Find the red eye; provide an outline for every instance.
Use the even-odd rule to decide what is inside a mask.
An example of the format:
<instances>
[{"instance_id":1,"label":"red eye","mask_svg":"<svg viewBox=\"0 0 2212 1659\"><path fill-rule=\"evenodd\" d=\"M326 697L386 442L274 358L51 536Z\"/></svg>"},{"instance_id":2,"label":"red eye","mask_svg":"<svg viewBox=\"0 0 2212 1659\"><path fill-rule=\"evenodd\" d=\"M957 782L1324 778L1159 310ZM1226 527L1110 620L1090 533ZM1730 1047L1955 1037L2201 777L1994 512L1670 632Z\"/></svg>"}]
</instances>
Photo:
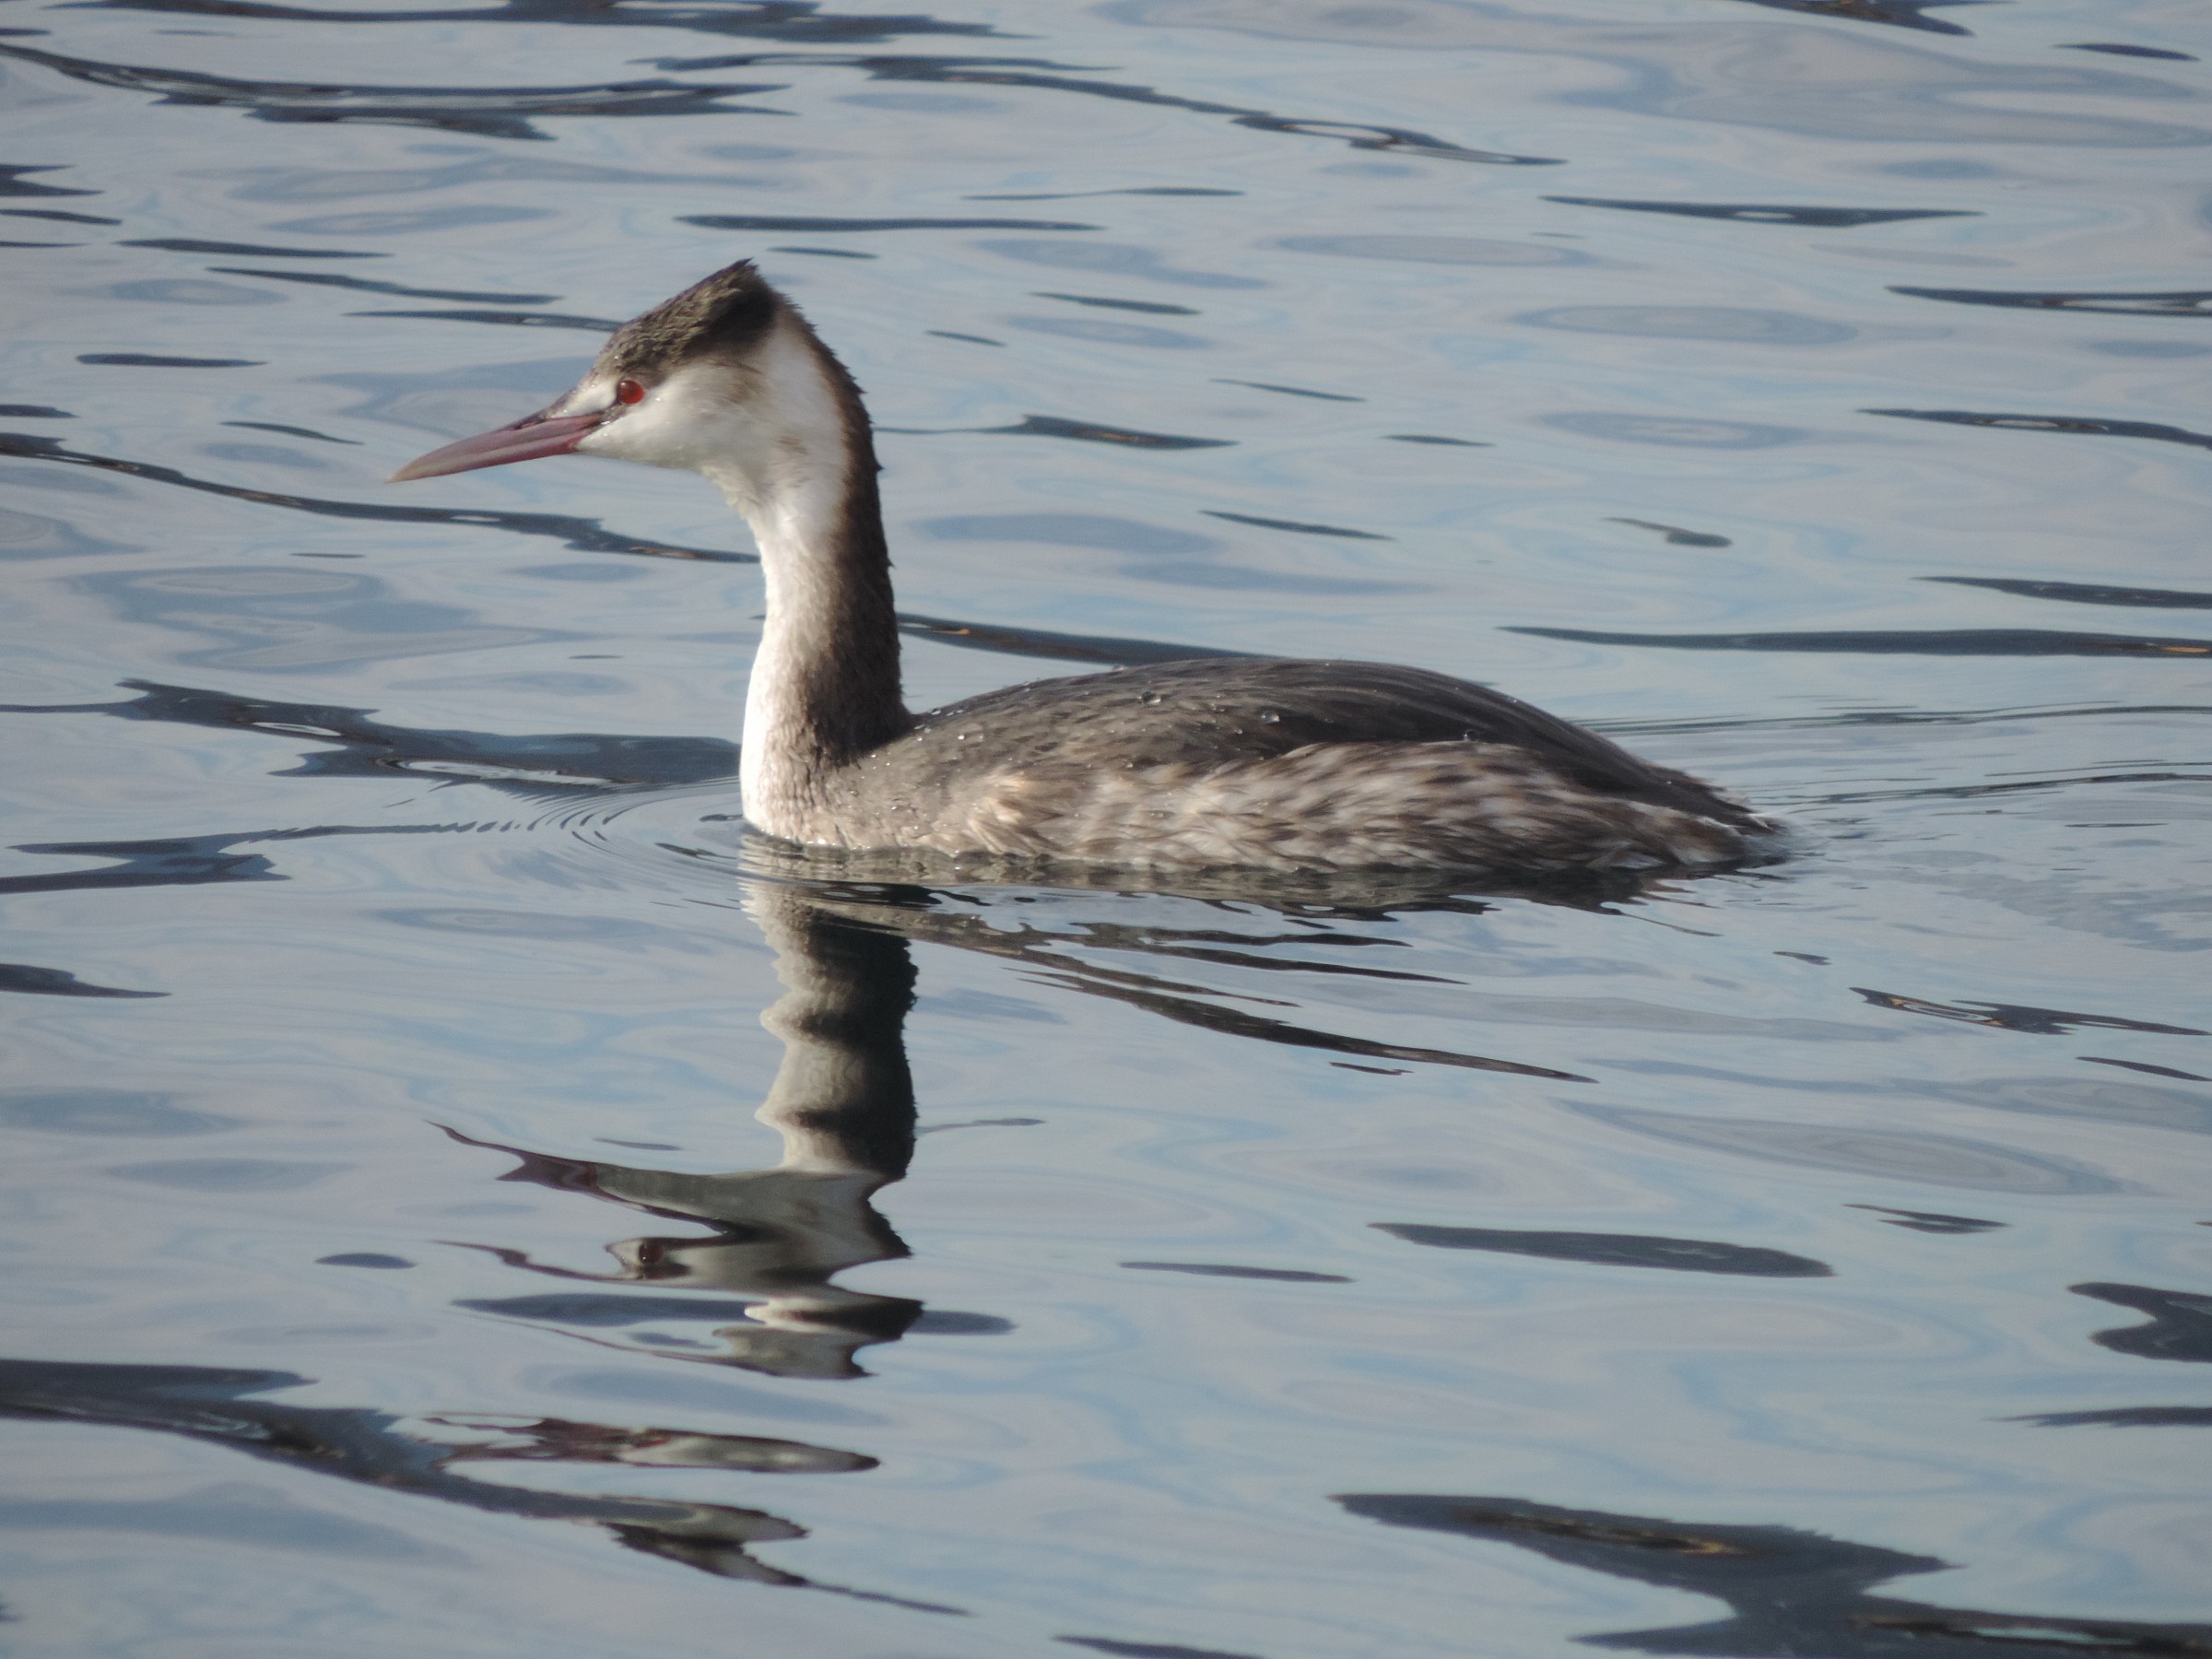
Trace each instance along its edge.
<instances>
[{"instance_id":1,"label":"red eye","mask_svg":"<svg viewBox=\"0 0 2212 1659\"><path fill-rule=\"evenodd\" d=\"M625 379L618 382L615 390L617 401L624 405L634 405L642 401L646 394L646 389L638 380Z\"/></svg>"}]
</instances>

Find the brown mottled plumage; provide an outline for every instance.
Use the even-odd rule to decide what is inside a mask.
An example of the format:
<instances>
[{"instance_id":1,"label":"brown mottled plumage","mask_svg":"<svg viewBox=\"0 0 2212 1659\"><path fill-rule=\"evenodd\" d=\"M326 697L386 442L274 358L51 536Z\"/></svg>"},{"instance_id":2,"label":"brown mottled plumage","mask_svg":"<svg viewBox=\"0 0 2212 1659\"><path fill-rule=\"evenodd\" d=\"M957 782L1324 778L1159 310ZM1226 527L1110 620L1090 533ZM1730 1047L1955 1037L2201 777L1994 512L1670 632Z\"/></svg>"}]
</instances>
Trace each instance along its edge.
<instances>
[{"instance_id":1,"label":"brown mottled plumage","mask_svg":"<svg viewBox=\"0 0 2212 1659\"><path fill-rule=\"evenodd\" d=\"M396 476L410 478L572 451L701 472L746 515L761 547L768 612L747 702L742 781L747 816L759 829L805 845L1159 869L1571 871L1716 865L1747 857L1776 826L1696 779L1644 761L1600 736L1484 687L1414 668L1350 662L1208 658L1023 685L913 716L900 700L897 633L868 422L853 381L789 302L742 263L708 278L619 329L579 387L538 416L427 454Z\"/></svg>"}]
</instances>

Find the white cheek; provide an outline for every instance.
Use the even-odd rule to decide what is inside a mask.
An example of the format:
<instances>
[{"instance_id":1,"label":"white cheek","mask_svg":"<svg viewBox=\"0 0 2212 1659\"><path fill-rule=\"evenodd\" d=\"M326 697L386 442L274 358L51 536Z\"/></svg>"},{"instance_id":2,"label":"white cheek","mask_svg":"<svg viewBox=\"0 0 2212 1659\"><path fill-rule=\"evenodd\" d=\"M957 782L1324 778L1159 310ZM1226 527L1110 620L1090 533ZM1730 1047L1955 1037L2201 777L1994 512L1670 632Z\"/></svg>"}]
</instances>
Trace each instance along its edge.
<instances>
[{"instance_id":1,"label":"white cheek","mask_svg":"<svg viewBox=\"0 0 2212 1659\"><path fill-rule=\"evenodd\" d=\"M826 519L836 508L848 481L849 443L835 387L823 369L818 348L797 325L785 325L750 347L742 361L711 358L690 361L650 385L643 401L625 408L578 442L577 453L698 473L709 478L760 534L773 535L795 523ZM618 380L603 371L582 384L563 406L607 408Z\"/></svg>"},{"instance_id":2,"label":"white cheek","mask_svg":"<svg viewBox=\"0 0 2212 1659\"><path fill-rule=\"evenodd\" d=\"M585 437L577 446L578 453L671 468L702 470L709 462L738 455L765 441L755 422L731 402L728 387L719 384L720 376L698 370L681 370L648 392L644 400ZM595 406L582 400L596 392L600 407L614 401L612 382L602 390L591 382L578 389L577 407Z\"/></svg>"}]
</instances>

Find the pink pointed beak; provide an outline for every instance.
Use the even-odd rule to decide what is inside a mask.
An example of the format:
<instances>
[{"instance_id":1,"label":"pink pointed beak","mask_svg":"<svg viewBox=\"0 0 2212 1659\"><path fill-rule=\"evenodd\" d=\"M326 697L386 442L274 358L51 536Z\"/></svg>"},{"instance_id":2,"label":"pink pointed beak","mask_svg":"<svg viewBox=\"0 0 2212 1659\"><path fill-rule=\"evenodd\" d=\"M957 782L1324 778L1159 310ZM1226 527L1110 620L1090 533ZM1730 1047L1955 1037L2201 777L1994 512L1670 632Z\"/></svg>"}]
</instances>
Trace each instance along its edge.
<instances>
[{"instance_id":1,"label":"pink pointed beak","mask_svg":"<svg viewBox=\"0 0 2212 1659\"><path fill-rule=\"evenodd\" d=\"M575 416L532 415L509 426L449 443L412 460L391 476L390 482L410 481L568 453L620 406L608 410Z\"/></svg>"}]
</instances>

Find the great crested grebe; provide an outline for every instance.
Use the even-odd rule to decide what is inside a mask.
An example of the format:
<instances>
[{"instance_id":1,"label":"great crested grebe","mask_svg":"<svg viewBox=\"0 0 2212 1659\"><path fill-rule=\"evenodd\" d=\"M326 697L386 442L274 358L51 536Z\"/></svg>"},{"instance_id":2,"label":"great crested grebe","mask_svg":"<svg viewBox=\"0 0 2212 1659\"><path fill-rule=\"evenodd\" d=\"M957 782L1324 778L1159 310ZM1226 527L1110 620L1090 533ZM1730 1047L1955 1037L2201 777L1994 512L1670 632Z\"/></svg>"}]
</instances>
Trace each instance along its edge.
<instances>
[{"instance_id":1,"label":"great crested grebe","mask_svg":"<svg viewBox=\"0 0 2212 1659\"><path fill-rule=\"evenodd\" d=\"M1020 685L915 715L901 701L899 643L870 425L855 382L792 303L740 261L618 329L580 384L538 414L426 453L394 475L397 482L573 452L697 472L717 486L755 533L766 582L766 619L746 700L741 759L743 811L757 829L803 845L1177 869L1568 871L1707 865L1745 858L1777 826L1698 780L1642 760L1604 738L1487 688L1417 668L1355 662L1254 658L1199 659Z\"/></svg>"}]
</instances>

